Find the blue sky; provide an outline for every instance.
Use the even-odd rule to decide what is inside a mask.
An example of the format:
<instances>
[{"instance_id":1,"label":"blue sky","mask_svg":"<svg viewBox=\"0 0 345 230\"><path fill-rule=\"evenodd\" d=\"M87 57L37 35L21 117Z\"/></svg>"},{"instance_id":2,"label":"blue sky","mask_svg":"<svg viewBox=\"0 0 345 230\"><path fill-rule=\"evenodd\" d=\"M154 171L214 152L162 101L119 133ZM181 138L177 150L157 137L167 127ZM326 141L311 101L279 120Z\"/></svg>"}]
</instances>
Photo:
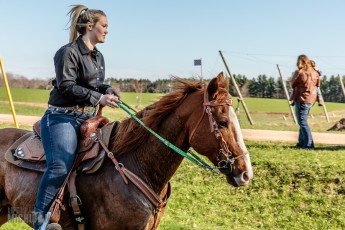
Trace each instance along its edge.
<instances>
[{"instance_id":1,"label":"blue sky","mask_svg":"<svg viewBox=\"0 0 345 230\"><path fill-rule=\"evenodd\" d=\"M32 1L0 0L1 14L0 51L6 71L32 78L48 79L54 77L53 55L60 47L68 42L67 13L71 4L82 4L94 9L102 9L108 15L109 31L105 43L97 46L106 58L106 76L120 78L147 78L151 80L168 78L172 75L183 77L200 76L200 66L193 66L193 59L203 58L203 78L211 78L221 71L225 71L224 65L219 54L220 49L223 53L233 74L242 74L250 78L263 74L274 77L279 77L276 64L279 64L283 75L288 77L294 71L297 55L306 54L317 63L324 75L345 75L345 1L341 0L302 0L277 1L273 0L250 1L212 0L188 0L160 1L156 0L110 1L94 1L38 0Z\"/></svg>"}]
</instances>

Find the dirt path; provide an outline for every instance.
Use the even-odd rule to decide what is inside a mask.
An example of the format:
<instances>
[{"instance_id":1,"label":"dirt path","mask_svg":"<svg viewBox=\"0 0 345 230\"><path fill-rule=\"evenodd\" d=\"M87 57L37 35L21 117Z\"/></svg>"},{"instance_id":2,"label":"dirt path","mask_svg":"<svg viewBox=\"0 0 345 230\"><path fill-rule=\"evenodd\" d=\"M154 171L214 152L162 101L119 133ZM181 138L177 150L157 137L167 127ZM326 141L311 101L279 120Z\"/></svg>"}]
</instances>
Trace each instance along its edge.
<instances>
[{"instance_id":1,"label":"dirt path","mask_svg":"<svg viewBox=\"0 0 345 230\"><path fill-rule=\"evenodd\" d=\"M17 123L18 121L19 126L30 126L32 125L42 117L34 116L16 115ZM9 114L0 114L0 123L3 124L14 124L13 116Z\"/></svg>"},{"instance_id":2,"label":"dirt path","mask_svg":"<svg viewBox=\"0 0 345 230\"><path fill-rule=\"evenodd\" d=\"M290 131L263 130L245 129L242 130L245 141L246 140L259 141L270 141L285 142L289 142L296 143L298 138L298 132ZM315 144L336 145L341 145L345 146L345 134L323 133L314 132L312 133L313 139Z\"/></svg>"},{"instance_id":3,"label":"dirt path","mask_svg":"<svg viewBox=\"0 0 345 230\"><path fill-rule=\"evenodd\" d=\"M242 131L245 140L260 141L268 141L287 142L296 143L298 137L298 133L293 131L286 131L266 130L244 129ZM338 145L345 145L345 134L321 133L314 132L312 133L315 144ZM31 126L35 122L40 119L40 117L32 116L17 115L17 120L20 126ZM14 124L12 115L6 114L0 114L0 124Z\"/></svg>"}]
</instances>

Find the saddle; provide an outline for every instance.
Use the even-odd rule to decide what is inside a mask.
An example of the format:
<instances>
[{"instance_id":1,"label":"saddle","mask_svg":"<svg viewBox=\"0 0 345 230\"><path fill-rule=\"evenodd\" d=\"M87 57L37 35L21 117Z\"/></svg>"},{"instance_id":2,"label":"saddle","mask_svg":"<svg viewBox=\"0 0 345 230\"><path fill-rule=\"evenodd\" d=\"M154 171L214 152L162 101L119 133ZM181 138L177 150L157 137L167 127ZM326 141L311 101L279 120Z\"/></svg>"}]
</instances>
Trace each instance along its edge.
<instances>
[{"instance_id":1,"label":"saddle","mask_svg":"<svg viewBox=\"0 0 345 230\"><path fill-rule=\"evenodd\" d=\"M109 123L107 118L100 116L96 116L86 121L82 124L80 129L81 133L81 139L78 143L77 154L77 158L79 158L79 165L76 170L78 174L83 172L88 174L96 172L103 164L105 153L104 149L100 147L98 140L99 136L101 136L103 142L108 146L111 132L114 127L117 123L113 122ZM46 159L43 147L40 138L40 125L39 127L40 120L33 125L33 131L25 134L10 146L5 155L5 159L9 162L19 167L35 171L44 172L46 165ZM102 135L95 135L97 131Z\"/></svg>"}]
</instances>

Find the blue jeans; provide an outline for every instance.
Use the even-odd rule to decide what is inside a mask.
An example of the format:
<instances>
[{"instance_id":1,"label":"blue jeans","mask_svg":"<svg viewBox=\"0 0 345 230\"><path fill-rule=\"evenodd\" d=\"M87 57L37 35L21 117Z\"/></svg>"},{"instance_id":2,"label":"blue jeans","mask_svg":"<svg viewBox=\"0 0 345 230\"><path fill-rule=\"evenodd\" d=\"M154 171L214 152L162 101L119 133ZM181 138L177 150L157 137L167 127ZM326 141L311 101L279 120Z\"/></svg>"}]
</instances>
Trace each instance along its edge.
<instances>
[{"instance_id":1,"label":"blue jeans","mask_svg":"<svg viewBox=\"0 0 345 230\"><path fill-rule=\"evenodd\" d=\"M41 132L42 142L46 157L47 168L43 175L38 191L34 211L36 218L34 225L34 229L39 229L41 224L42 226L43 218L49 210L58 191L62 185L73 165L75 158L78 140L80 136L80 125L92 116L87 116L82 113L60 108L48 108L41 120L40 127L41 125Z\"/></svg>"},{"instance_id":2,"label":"blue jeans","mask_svg":"<svg viewBox=\"0 0 345 230\"><path fill-rule=\"evenodd\" d=\"M308 118L309 112L313 104L304 104L299 102L295 102L295 110L298 123L300 127L299 132L298 144L297 145L302 148L314 148L314 144L312 136L311 131L308 124Z\"/></svg>"}]
</instances>

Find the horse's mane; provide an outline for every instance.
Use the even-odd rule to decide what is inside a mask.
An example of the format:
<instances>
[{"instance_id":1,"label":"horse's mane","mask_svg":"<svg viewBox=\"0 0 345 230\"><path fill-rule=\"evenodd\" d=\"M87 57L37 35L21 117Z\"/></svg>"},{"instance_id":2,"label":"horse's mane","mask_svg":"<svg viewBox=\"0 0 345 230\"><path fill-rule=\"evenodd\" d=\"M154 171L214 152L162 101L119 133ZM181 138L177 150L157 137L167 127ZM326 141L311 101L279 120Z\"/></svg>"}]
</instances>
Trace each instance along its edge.
<instances>
[{"instance_id":1,"label":"horse's mane","mask_svg":"<svg viewBox=\"0 0 345 230\"><path fill-rule=\"evenodd\" d=\"M148 106L142 110L135 115L142 120L146 126L150 127L152 130L157 131L160 124L164 119L182 103L186 96L193 92L203 90L204 84L200 81L189 81L178 78L173 78L176 82L173 92L168 94L164 96L158 101ZM148 140L148 136L151 135L148 131L132 118L128 118L123 121L119 124L115 134L112 139L113 147L112 151L117 155L123 154L126 152L130 152L139 148L144 142Z\"/></svg>"}]
</instances>

